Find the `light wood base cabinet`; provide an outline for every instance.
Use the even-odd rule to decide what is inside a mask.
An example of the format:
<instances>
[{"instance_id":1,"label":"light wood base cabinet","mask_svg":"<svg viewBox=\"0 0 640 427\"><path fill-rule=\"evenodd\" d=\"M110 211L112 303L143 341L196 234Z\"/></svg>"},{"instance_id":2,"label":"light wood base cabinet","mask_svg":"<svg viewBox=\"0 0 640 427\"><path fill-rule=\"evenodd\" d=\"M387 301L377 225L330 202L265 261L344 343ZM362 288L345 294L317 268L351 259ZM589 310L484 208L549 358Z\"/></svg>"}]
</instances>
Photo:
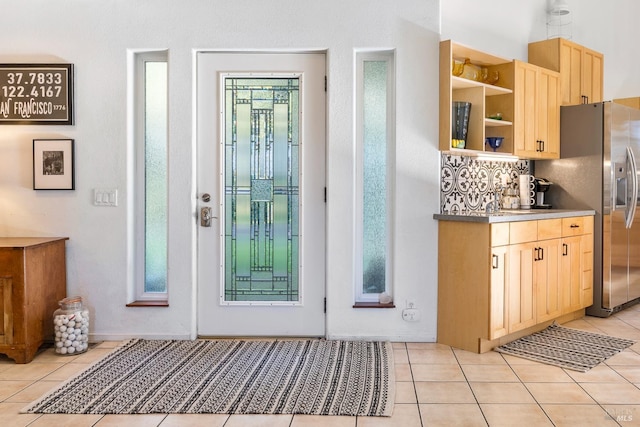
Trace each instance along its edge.
<instances>
[{"instance_id":1,"label":"light wood base cabinet","mask_svg":"<svg viewBox=\"0 0 640 427\"><path fill-rule=\"evenodd\" d=\"M584 315L584 308L592 304L593 230L593 216L492 224L471 222L439 221L438 326L438 342L478 353L490 350L495 346L544 327L553 321L568 321Z\"/></svg>"},{"instance_id":2,"label":"light wood base cabinet","mask_svg":"<svg viewBox=\"0 0 640 427\"><path fill-rule=\"evenodd\" d=\"M27 363L31 361L44 341L53 339L53 313L58 307L58 302L66 296L65 238L0 238L0 301L1 305L0 346L0 353L7 355L18 363Z\"/></svg>"},{"instance_id":3,"label":"light wood base cabinet","mask_svg":"<svg viewBox=\"0 0 640 427\"><path fill-rule=\"evenodd\" d=\"M478 223L465 223L450 221L439 221L439 262L438 321L438 341L455 347L478 352L478 338L495 339L507 334L508 324L506 301L509 268L508 237L508 223L491 225Z\"/></svg>"},{"instance_id":4,"label":"light wood base cabinet","mask_svg":"<svg viewBox=\"0 0 640 427\"><path fill-rule=\"evenodd\" d=\"M563 219L563 233L561 253L561 283L563 283L562 292L562 313L565 314L593 304L593 264L594 260L593 247L593 217L577 217Z\"/></svg>"}]
</instances>

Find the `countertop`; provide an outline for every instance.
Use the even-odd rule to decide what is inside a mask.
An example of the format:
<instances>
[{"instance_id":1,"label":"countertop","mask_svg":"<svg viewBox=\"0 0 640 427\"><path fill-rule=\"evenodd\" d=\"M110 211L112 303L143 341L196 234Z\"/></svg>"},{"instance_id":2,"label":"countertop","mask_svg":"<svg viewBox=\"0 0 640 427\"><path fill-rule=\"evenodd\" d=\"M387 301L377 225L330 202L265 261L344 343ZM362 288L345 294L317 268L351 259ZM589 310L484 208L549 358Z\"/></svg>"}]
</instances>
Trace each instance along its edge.
<instances>
[{"instance_id":1,"label":"countertop","mask_svg":"<svg viewBox=\"0 0 640 427\"><path fill-rule=\"evenodd\" d=\"M0 237L0 248L25 248L44 244L60 240L68 240L68 237Z\"/></svg>"},{"instance_id":2,"label":"countertop","mask_svg":"<svg viewBox=\"0 0 640 427\"><path fill-rule=\"evenodd\" d=\"M527 210L502 210L496 213L486 213L483 211L466 211L450 214L445 213L441 214L434 214L433 218L437 220L458 221L488 223L496 223L520 221L540 220L572 217L579 216L590 216L595 215L595 210L547 209L529 209Z\"/></svg>"}]
</instances>

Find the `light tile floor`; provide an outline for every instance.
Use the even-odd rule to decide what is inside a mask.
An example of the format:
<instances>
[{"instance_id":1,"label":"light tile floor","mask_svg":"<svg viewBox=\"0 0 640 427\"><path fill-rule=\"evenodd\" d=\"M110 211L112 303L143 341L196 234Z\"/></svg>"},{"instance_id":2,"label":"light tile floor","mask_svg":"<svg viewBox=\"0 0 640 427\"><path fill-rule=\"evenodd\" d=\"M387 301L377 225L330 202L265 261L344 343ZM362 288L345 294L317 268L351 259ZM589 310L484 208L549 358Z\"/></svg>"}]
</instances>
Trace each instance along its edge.
<instances>
[{"instance_id":1,"label":"light tile floor","mask_svg":"<svg viewBox=\"0 0 640 427\"><path fill-rule=\"evenodd\" d=\"M280 427L329 426L333 427L487 426L627 426L640 425L640 306L635 306L606 319L587 317L565 324L570 327L637 340L636 344L586 373L575 372L493 352L480 355L433 343L394 343L396 382L396 403L392 417L334 417L287 415L44 415L19 414L20 409L114 349L120 343L104 342L79 356L58 356L50 349L42 350L31 364L19 365L0 355L0 425L4 427L17 426L43 427L48 426L82 427L86 426L185 427L193 426L242 427L257 426Z\"/></svg>"}]
</instances>

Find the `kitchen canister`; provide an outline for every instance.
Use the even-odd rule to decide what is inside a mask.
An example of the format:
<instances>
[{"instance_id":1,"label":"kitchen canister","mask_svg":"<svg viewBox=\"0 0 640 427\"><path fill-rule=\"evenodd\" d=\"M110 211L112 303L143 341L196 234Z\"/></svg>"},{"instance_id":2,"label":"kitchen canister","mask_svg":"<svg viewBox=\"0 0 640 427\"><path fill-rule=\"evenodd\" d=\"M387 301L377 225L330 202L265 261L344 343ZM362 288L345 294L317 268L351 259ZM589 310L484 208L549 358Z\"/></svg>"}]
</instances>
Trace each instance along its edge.
<instances>
[{"instance_id":1,"label":"kitchen canister","mask_svg":"<svg viewBox=\"0 0 640 427\"><path fill-rule=\"evenodd\" d=\"M520 174L519 179L520 209L530 209L535 203L535 176L528 174Z\"/></svg>"},{"instance_id":2,"label":"kitchen canister","mask_svg":"<svg viewBox=\"0 0 640 427\"><path fill-rule=\"evenodd\" d=\"M59 303L60 308L55 311L53 315L55 352L62 355L72 355L85 352L88 348L89 341L88 337L89 329L89 310L84 308L82 298L78 296L62 299Z\"/></svg>"}]
</instances>

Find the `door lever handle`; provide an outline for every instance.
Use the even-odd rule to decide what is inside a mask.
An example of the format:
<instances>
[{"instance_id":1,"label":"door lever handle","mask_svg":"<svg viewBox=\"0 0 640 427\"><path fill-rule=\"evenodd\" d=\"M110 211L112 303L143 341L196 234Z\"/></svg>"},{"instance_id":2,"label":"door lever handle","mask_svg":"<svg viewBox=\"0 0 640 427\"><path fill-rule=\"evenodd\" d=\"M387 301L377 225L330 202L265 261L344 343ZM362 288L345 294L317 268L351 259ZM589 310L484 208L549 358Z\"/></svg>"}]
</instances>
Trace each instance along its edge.
<instances>
[{"instance_id":1,"label":"door lever handle","mask_svg":"<svg viewBox=\"0 0 640 427\"><path fill-rule=\"evenodd\" d=\"M200 225L203 227L211 227L212 211L211 207L202 207L200 210Z\"/></svg>"}]
</instances>

